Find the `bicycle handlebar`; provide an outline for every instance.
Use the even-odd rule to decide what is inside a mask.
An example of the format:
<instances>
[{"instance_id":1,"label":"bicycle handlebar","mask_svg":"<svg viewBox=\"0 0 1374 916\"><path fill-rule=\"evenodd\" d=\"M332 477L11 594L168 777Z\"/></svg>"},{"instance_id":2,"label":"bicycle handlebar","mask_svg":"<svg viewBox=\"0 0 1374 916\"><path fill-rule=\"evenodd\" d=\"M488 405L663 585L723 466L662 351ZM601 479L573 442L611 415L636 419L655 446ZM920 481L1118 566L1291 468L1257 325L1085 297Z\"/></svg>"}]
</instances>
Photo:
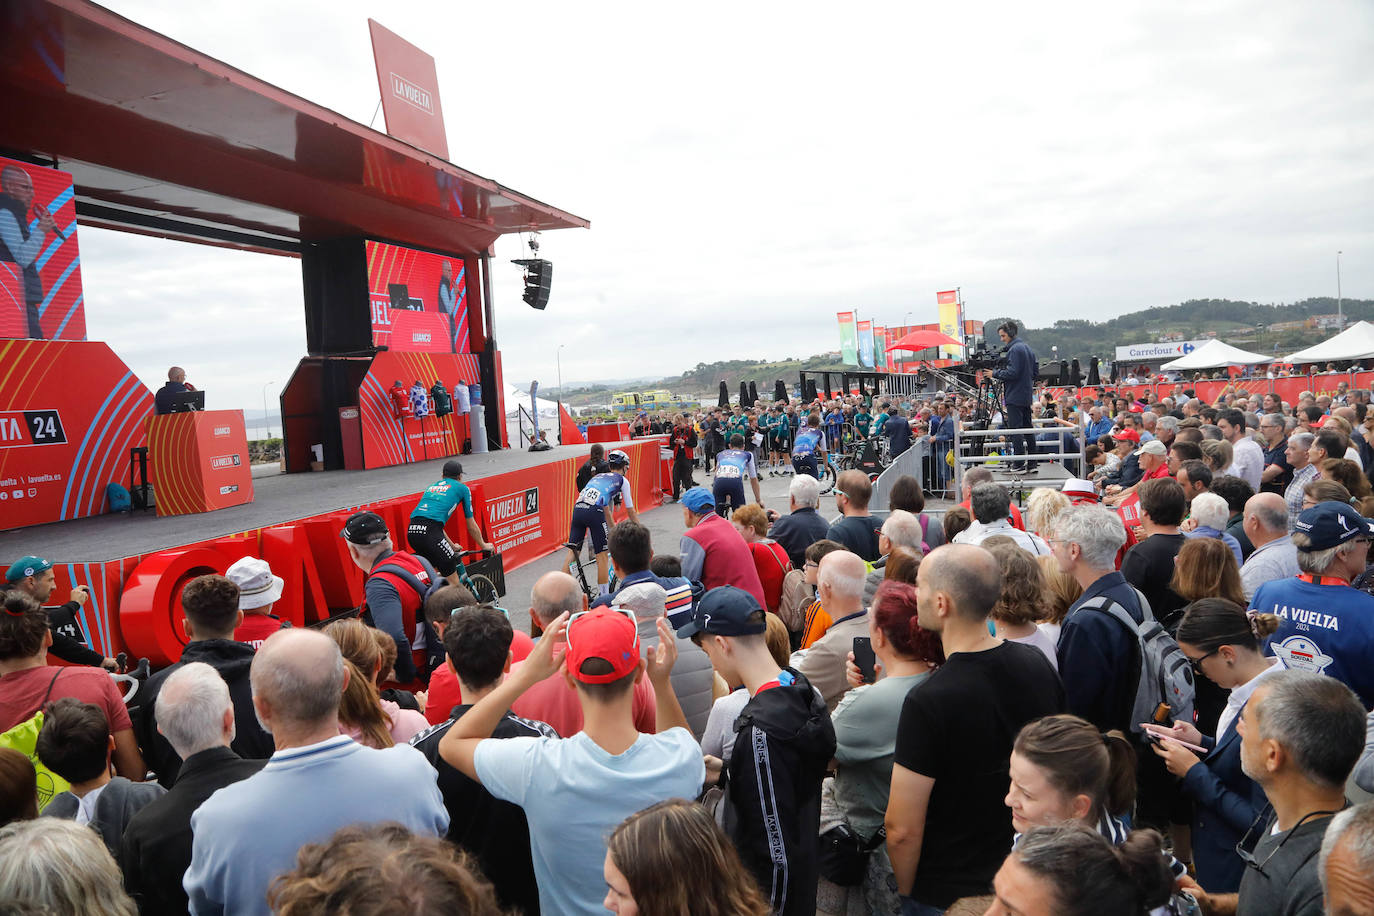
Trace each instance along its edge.
<instances>
[{"instance_id":1,"label":"bicycle handlebar","mask_svg":"<svg viewBox=\"0 0 1374 916\"><path fill-rule=\"evenodd\" d=\"M488 557L493 556L495 552L482 549L475 550L470 550L460 551L456 553L456 558L461 560L465 557L475 555L481 555L484 559Z\"/></svg>"}]
</instances>

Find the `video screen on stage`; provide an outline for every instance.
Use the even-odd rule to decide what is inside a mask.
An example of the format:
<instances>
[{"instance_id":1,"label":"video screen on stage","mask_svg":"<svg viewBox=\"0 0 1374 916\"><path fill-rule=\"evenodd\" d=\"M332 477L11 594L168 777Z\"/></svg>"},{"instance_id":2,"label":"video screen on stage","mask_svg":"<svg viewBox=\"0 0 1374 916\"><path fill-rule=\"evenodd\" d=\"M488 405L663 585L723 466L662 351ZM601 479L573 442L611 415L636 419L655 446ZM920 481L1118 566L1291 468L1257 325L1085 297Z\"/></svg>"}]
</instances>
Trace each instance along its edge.
<instances>
[{"instance_id":1,"label":"video screen on stage","mask_svg":"<svg viewBox=\"0 0 1374 916\"><path fill-rule=\"evenodd\" d=\"M0 338L86 340L86 328L76 224L73 177L69 173L0 156Z\"/></svg>"},{"instance_id":2,"label":"video screen on stage","mask_svg":"<svg viewBox=\"0 0 1374 916\"><path fill-rule=\"evenodd\" d=\"M395 350L452 353L469 353L465 265L462 259L369 240L366 244L373 344Z\"/></svg>"}]
</instances>

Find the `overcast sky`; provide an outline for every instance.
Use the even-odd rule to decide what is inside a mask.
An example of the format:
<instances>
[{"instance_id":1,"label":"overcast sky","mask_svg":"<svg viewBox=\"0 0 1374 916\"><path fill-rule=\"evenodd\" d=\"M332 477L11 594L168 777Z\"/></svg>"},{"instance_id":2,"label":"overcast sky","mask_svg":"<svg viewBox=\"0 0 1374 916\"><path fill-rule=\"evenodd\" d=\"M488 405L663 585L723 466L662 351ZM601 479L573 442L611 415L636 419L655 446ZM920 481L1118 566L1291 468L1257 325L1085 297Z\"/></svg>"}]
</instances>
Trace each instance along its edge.
<instances>
[{"instance_id":1,"label":"overcast sky","mask_svg":"<svg viewBox=\"0 0 1374 916\"><path fill-rule=\"evenodd\" d=\"M801 356L838 348L835 312L851 309L882 324L936 321L935 291L961 286L970 319L1013 315L1036 327L1067 317L1096 319L1205 296L1275 302L1336 293L1336 250L1346 297L1374 297L1374 4L1351 2L852 4L453 3L107 0L115 11L258 77L366 124L379 101L366 19L371 16L436 57L451 159L465 168L592 221L592 229L545 233L541 254L556 264L551 301L542 314L520 302L519 245L503 240L493 269L497 335L508 378L555 386L558 343L564 382L674 374L705 360ZM305 350L299 262L89 229L80 235L90 338L107 340L152 388L175 361L218 407L260 408L264 382L284 383Z\"/></svg>"}]
</instances>

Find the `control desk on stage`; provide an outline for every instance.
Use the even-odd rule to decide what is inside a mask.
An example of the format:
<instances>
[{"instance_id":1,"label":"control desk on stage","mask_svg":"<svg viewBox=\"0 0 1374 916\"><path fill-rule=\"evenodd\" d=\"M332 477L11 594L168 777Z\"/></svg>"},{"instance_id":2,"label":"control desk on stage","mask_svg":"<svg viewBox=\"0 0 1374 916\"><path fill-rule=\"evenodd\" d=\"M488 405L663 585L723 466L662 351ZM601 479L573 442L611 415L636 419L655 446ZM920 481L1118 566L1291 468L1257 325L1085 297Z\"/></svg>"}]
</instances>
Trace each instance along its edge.
<instances>
[{"instance_id":1,"label":"control desk on stage","mask_svg":"<svg viewBox=\"0 0 1374 916\"><path fill-rule=\"evenodd\" d=\"M150 416L146 422L150 482L153 486L158 516L198 513L253 502L253 486L243 412L238 410L190 411Z\"/></svg>"}]
</instances>

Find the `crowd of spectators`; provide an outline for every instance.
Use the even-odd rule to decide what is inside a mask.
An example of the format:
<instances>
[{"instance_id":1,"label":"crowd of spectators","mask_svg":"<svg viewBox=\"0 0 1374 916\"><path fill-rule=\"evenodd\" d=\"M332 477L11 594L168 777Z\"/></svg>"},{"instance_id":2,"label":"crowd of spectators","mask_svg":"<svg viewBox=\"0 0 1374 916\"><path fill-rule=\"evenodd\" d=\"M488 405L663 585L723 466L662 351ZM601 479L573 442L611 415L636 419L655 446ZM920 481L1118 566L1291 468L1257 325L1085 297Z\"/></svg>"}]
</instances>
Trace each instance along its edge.
<instances>
[{"instance_id":1,"label":"crowd of spectators","mask_svg":"<svg viewBox=\"0 0 1374 916\"><path fill-rule=\"evenodd\" d=\"M24 557L0 600L0 900L20 913L453 913L930 914L1362 913L1374 897L1374 809L1349 797L1374 785L1374 610L1368 399L1362 391L1290 405L1229 389L1211 406L1181 390L1154 403L1045 397L1038 410L1086 431L1096 450L1083 474L1014 505L1012 491L986 466L961 474L963 506L929 507L919 478L901 478L879 499L866 473L844 471L827 498L810 475L792 474L785 514L746 504L724 518L711 491L690 482L692 455L677 456L682 539L656 555L649 528L632 519L611 528L607 546L621 581L593 603L566 571L543 574L527 596L536 639L515 629L507 613L442 580L421 597L392 593L432 642L413 651L403 634L348 615L306 628L283 627L270 611L283 586L261 560L189 582L180 594L187 648L126 706L98 656L71 667L48 663L55 636L40 597L51 563ZM968 408L959 398L894 398L869 407L854 397L817 405L814 414L765 407L760 468L781 473L773 428L813 416L839 436L928 437L935 457ZM355 561L366 571L393 555L383 521L361 512L345 526ZM759 411L715 418L722 434L759 429ZM700 429L708 463L718 426Z\"/></svg>"}]
</instances>

